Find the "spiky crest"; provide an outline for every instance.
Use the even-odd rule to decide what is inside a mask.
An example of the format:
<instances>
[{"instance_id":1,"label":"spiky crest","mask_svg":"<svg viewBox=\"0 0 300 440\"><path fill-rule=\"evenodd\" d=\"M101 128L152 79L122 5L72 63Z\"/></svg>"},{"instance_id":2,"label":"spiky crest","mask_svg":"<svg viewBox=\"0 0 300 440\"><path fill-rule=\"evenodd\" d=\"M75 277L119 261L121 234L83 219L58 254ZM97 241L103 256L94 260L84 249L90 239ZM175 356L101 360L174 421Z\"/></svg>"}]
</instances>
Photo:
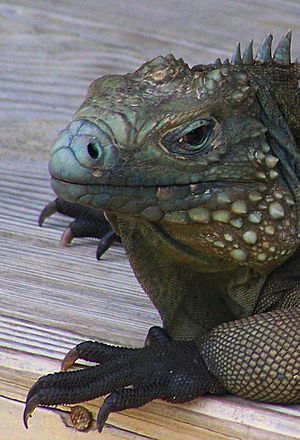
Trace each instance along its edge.
<instances>
[{"instance_id":1,"label":"spiky crest","mask_svg":"<svg viewBox=\"0 0 300 440\"><path fill-rule=\"evenodd\" d=\"M255 58L253 56L253 41L252 39L244 52L243 57L241 57L240 42L238 42L233 54L231 61L231 64L236 65L243 64L247 65L255 63L255 62L266 63L274 62L283 65L287 65L291 64L291 42L292 32L290 29L280 40L276 49L272 57L272 45L273 35L269 33L262 41L257 51Z\"/></svg>"}]
</instances>

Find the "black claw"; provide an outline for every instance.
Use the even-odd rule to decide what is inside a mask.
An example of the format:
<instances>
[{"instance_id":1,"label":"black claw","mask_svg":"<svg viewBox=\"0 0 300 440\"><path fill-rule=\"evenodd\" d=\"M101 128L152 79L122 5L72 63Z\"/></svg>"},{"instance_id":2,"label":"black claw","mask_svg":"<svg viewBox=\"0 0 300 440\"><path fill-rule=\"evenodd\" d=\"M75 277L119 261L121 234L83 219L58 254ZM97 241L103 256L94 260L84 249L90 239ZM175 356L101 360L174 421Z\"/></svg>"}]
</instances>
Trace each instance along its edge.
<instances>
[{"instance_id":1,"label":"black claw","mask_svg":"<svg viewBox=\"0 0 300 440\"><path fill-rule=\"evenodd\" d=\"M55 201L51 202L44 208L39 217L39 224L41 227L46 219L55 213L57 213L71 217L75 219L63 234L61 238L61 245L64 246L69 245L74 238L92 238L101 239L96 255L98 260L111 246L115 242L121 242L120 238L112 229L109 223L104 216L103 212L89 207L80 205L66 201L59 197Z\"/></svg>"},{"instance_id":2,"label":"black claw","mask_svg":"<svg viewBox=\"0 0 300 440\"><path fill-rule=\"evenodd\" d=\"M131 353L133 355L138 350L131 348L119 347L107 345L99 342L90 341L86 341L79 344L74 348L69 351L64 358L61 365L61 371L65 371L72 367L78 359L80 359L91 362L102 364L109 361L121 361L125 356L128 361Z\"/></svg>"},{"instance_id":3,"label":"black claw","mask_svg":"<svg viewBox=\"0 0 300 440\"><path fill-rule=\"evenodd\" d=\"M67 354L62 364L62 369L67 369L75 363L78 358L100 363L97 365L74 371L56 373L42 377L33 385L29 392L23 418L25 427L28 427L28 419L37 406L53 406L63 404L74 404L86 401L109 394L99 412L97 420L98 429L100 433L110 413L126 409L139 407L156 398L174 402L184 402L192 399L206 392L222 391L222 387L209 371L194 341L173 341L164 330L157 327L152 327L148 334L146 347L138 349L132 349L111 346L96 342L89 341L79 344Z\"/></svg>"},{"instance_id":4,"label":"black claw","mask_svg":"<svg viewBox=\"0 0 300 440\"><path fill-rule=\"evenodd\" d=\"M134 367L130 364L124 367L123 363L116 361L105 365L98 365L75 371L56 373L42 377L35 383L28 393L27 402L28 408L26 411L26 417L31 414L34 408L39 405L46 406L54 406L64 404L72 404L90 400L100 396L105 395L120 387L124 387L128 386L132 383L133 369Z\"/></svg>"},{"instance_id":5,"label":"black claw","mask_svg":"<svg viewBox=\"0 0 300 440\"><path fill-rule=\"evenodd\" d=\"M112 230L108 232L107 232L102 238L98 246L96 256L98 261L99 259L100 261L101 256L110 248L115 241L119 241L119 236Z\"/></svg>"},{"instance_id":6,"label":"black claw","mask_svg":"<svg viewBox=\"0 0 300 440\"><path fill-rule=\"evenodd\" d=\"M77 218L92 218L98 221L102 222L104 217L102 212L92 208L67 201L59 197L55 201L57 208L59 213L70 217Z\"/></svg>"},{"instance_id":7,"label":"black claw","mask_svg":"<svg viewBox=\"0 0 300 440\"><path fill-rule=\"evenodd\" d=\"M101 364L109 362L120 361L126 357L127 362L133 356L134 356L138 349L113 346L107 345L99 342L87 341L77 345L76 349L78 354L81 359L91 362L95 362Z\"/></svg>"},{"instance_id":8,"label":"black claw","mask_svg":"<svg viewBox=\"0 0 300 440\"><path fill-rule=\"evenodd\" d=\"M142 406L156 398L163 398L166 392L166 385L160 381L147 384L143 384L133 388L120 389L110 395L105 399L103 404L99 411L97 418L97 427L99 432L102 432L104 426L107 419L111 412L121 411L125 409L136 408Z\"/></svg>"},{"instance_id":9,"label":"black claw","mask_svg":"<svg viewBox=\"0 0 300 440\"><path fill-rule=\"evenodd\" d=\"M101 407L98 413L97 420L97 428L99 433L101 433L109 415L112 411L111 406L110 399L112 395L111 395L107 397Z\"/></svg>"},{"instance_id":10,"label":"black claw","mask_svg":"<svg viewBox=\"0 0 300 440\"><path fill-rule=\"evenodd\" d=\"M39 217L38 223L40 227L41 227L46 219L55 213L58 212L57 208L56 201L51 201L53 202L48 203L42 211Z\"/></svg>"},{"instance_id":11,"label":"black claw","mask_svg":"<svg viewBox=\"0 0 300 440\"><path fill-rule=\"evenodd\" d=\"M28 429L28 420L31 416L34 411L39 405L39 401L37 396L35 397L33 397L28 400L27 400L23 415L23 422L26 429Z\"/></svg>"}]
</instances>

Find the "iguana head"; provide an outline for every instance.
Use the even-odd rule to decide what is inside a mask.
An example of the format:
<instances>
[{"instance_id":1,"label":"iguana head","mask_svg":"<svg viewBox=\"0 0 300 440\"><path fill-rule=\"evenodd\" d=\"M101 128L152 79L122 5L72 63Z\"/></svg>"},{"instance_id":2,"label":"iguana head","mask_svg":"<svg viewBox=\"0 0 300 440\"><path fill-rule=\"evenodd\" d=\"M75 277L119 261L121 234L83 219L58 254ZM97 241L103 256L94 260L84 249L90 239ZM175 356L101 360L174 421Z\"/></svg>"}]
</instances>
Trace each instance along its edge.
<instances>
[{"instance_id":1,"label":"iguana head","mask_svg":"<svg viewBox=\"0 0 300 440\"><path fill-rule=\"evenodd\" d=\"M231 63L218 60L212 65L190 67L181 59L177 60L171 55L156 58L144 64L132 74L104 76L91 84L85 101L68 127L60 133L53 147L50 167L53 188L63 198L124 216L131 216L155 224L174 240L199 251L230 259L240 264L274 264L286 256L293 246L296 233L296 215L288 170L282 162L295 159L294 140L288 126L298 135L297 114L289 111L288 100L292 99L284 92L299 81L299 67L290 63L290 33L281 40L272 59L271 54L272 36L268 35L262 43L254 61L251 42L242 59L238 45ZM289 131L282 134L283 143L278 137L278 127ZM282 90L278 93L277 86L282 83ZM264 95L270 91L270 99Z\"/></svg>"}]
</instances>

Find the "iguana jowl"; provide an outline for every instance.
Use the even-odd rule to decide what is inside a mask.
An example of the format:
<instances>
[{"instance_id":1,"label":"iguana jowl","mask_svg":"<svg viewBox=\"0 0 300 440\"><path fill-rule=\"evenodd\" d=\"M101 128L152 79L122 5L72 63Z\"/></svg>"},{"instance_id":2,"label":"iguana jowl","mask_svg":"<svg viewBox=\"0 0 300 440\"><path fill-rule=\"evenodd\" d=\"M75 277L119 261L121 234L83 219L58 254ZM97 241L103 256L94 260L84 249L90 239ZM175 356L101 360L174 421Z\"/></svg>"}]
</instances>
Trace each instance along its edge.
<instances>
[{"instance_id":1,"label":"iguana jowl","mask_svg":"<svg viewBox=\"0 0 300 440\"><path fill-rule=\"evenodd\" d=\"M291 32L280 40L275 53L271 54L272 34L263 39L254 60L251 43L242 56L238 45L231 60L192 67L170 55L153 59L131 74L105 76L92 83L85 101L68 127L60 133L53 147L50 168L53 190L64 199L105 211L107 218L122 241L135 275L161 315L164 329L151 328L144 348L134 349L107 346L96 342L83 342L70 352L63 363L66 368L80 358L99 363L99 365L74 372L63 372L42 377L30 390L24 415L25 423L36 406L80 402L110 393L99 412L98 427L100 432L110 412L140 406L155 398L176 402L187 401L205 393L228 392L256 400L287 403L300 402L300 285L299 224L300 206L299 180L300 104L300 65L290 60Z\"/></svg>"}]
</instances>

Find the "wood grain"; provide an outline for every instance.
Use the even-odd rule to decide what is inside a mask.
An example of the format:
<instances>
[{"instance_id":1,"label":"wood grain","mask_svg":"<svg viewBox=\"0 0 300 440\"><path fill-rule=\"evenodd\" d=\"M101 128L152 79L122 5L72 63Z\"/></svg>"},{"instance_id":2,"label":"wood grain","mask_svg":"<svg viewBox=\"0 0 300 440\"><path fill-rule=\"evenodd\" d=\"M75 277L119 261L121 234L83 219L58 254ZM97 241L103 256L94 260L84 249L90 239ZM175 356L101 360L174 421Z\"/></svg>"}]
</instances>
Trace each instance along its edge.
<instances>
[{"instance_id":1,"label":"wood grain","mask_svg":"<svg viewBox=\"0 0 300 440\"><path fill-rule=\"evenodd\" d=\"M1 125L0 156L15 154L21 157L37 159L47 159L49 147L58 130L63 128L82 101L90 82L103 74L114 73L123 73L134 70L144 61L160 54L174 53L178 57L182 57L191 65L203 62L211 62L218 57L225 58L230 56L237 40L241 41L243 48L253 36L256 47L267 32L274 32L275 45L288 28L293 28L294 58L300 55L300 4L298 0L243 1L231 0L184 0L151 0L130 0L126 2L119 0L87 0L83 2L79 0L28 0L12 1L0 3L0 52L1 56L0 119Z\"/></svg>"},{"instance_id":2,"label":"wood grain","mask_svg":"<svg viewBox=\"0 0 300 440\"><path fill-rule=\"evenodd\" d=\"M99 433L94 431L86 432L79 432L74 429L66 427L59 416L63 416L61 411L51 411L44 409L38 409L32 422L32 426L30 431L22 431L15 428L19 425L18 421L22 419L23 405L20 403L10 399L0 397L0 415L1 439L6 440L13 438L13 440L49 440L51 437L51 440L99 440ZM110 426L101 434L101 440L144 440L147 438ZM49 434L49 425L51 425L51 434ZM10 417L6 416L10 413Z\"/></svg>"}]
</instances>

